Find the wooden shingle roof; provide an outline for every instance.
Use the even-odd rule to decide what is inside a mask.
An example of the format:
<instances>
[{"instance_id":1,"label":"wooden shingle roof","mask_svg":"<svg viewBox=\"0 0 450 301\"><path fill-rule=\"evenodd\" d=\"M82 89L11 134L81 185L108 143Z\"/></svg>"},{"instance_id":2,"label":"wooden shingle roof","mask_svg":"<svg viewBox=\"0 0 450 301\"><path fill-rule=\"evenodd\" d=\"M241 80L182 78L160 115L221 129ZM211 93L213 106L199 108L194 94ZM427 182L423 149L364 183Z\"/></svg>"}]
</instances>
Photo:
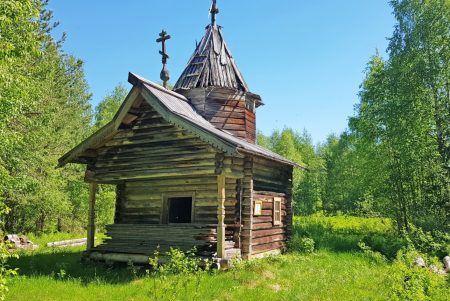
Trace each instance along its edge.
<instances>
[{"instance_id":1,"label":"wooden shingle roof","mask_svg":"<svg viewBox=\"0 0 450 301\"><path fill-rule=\"evenodd\" d=\"M222 31L220 26L211 24L207 26L205 35L197 46L185 69L176 83L174 90L184 90L196 88L217 87L223 87L245 92L249 92L248 87L242 75L234 61L233 57L225 42Z\"/></svg>"},{"instance_id":2,"label":"wooden shingle roof","mask_svg":"<svg viewBox=\"0 0 450 301\"><path fill-rule=\"evenodd\" d=\"M214 126L197 113L184 96L167 89L130 72L129 77L129 82L134 86L119 110L113 120L63 156L59 160L59 167L71 162L76 163L81 162L77 159L87 151L94 149L113 136L118 132L119 126L127 112L130 109L138 94L141 94L148 103L166 120L176 125L186 129L212 145L233 156L238 156L244 153L250 154L266 158L283 164L300 167L300 165L266 149L260 146L250 143Z\"/></svg>"}]
</instances>

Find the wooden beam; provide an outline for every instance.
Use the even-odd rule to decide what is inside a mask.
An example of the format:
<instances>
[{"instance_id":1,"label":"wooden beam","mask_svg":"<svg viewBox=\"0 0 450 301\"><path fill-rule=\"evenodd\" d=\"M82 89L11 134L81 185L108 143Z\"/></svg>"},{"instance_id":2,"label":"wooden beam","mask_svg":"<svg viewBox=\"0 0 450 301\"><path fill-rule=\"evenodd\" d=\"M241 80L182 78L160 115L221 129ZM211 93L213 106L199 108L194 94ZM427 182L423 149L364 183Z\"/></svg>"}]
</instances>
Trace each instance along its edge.
<instances>
[{"instance_id":1,"label":"wooden beam","mask_svg":"<svg viewBox=\"0 0 450 301\"><path fill-rule=\"evenodd\" d=\"M87 251L91 251L93 249L95 241L95 205L96 199L97 183L95 182L90 182L89 185L89 206L88 219L87 240Z\"/></svg>"},{"instance_id":2,"label":"wooden beam","mask_svg":"<svg viewBox=\"0 0 450 301\"><path fill-rule=\"evenodd\" d=\"M225 254L225 225L224 221L225 217L225 207L224 205L226 197L226 193L225 189L226 179L224 175L217 176L218 193L217 198L218 198L217 211L217 217L218 221L217 228L217 258L224 258Z\"/></svg>"}]
</instances>

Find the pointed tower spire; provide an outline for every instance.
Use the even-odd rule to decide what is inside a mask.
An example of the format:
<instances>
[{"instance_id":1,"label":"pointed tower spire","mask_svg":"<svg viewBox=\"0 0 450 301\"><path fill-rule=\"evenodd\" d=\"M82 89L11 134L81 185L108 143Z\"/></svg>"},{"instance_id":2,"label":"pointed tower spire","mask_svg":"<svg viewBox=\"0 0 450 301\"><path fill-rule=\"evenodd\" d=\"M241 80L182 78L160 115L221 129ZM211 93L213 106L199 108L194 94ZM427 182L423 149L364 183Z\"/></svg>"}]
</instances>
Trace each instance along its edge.
<instances>
[{"instance_id":1,"label":"pointed tower spire","mask_svg":"<svg viewBox=\"0 0 450 301\"><path fill-rule=\"evenodd\" d=\"M216 0L212 0L212 5L210 9L211 20L211 24L212 26L216 26L216 16L219 12L219 10L217 6Z\"/></svg>"},{"instance_id":2,"label":"pointed tower spire","mask_svg":"<svg viewBox=\"0 0 450 301\"><path fill-rule=\"evenodd\" d=\"M157 39L156 42L160 43L161 41L162 45L162 51L158 51L162 56L162 61L163 67L160 74L160 77L163 82L164 89L165 88L167 88L167 83L170 78L170 75L168 70L166 66L167 62L167 60L169 57L166 52L166 48L165 41L171 38L169 34L168 36L166 31L162 30L163 31L159 34L160 38Z\"/></svg>"},{"instance_id":3,"label":"pointed tower spire","mask_svg":"<svg viewBox=\"0 0 450 301\"><path fill-rule=\"evenodd\" d=\"M256 108L263 104L260 95L251 93L225 41L221 27L216 25L216 16L219 12L216 1L214 0L210 9L211 23L206 28L205 34L196 47L186 67L174 86L174 91L184 95L201 115L217 128L231 133L237 137L252 143L256 142L256 118L255 114Z\"/></svg>"}]
</instances>

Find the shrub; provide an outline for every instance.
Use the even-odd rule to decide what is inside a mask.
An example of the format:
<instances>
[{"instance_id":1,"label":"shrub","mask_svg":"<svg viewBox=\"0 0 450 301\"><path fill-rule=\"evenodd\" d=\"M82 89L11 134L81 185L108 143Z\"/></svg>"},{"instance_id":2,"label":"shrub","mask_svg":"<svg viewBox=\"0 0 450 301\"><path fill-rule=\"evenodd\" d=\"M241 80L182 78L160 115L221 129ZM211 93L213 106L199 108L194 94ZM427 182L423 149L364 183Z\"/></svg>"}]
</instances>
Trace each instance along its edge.
<instances>
[{"instance_id":1,"label":"shrub","mask_svg":"<svg viewBox=\"0 0 450 301\"><path fill-rule=\"evenodd\" d=\"M394 260L399 250L407 246L406 240L400 236L389 233L391 234L379 235L375 234L371 235L367 235L362 238L361 242L368 246L374 251L378 252L382 254L390 260Z\"/></svg>"},{"instance_id":2,"label":"shrub","mask_svg":"<svg viewBox=\"0 0 450 301\"><path fill-rule=\"evenodd\" d=\"M446 282L446 276L439 275L432 272L425 268L416 265L415 262L418 257L427 258L427 263L433 260L412 249L404 249L400 250L392 267L393 269L392 276L392 299L402 301L428 301L447 300L448 295L450 292L450 288Z\"/></svg>"},{"instance_id":3,"label":"shrub","mask_svg":"<svg viewBox=\"0 0 450 301\"><path fill-rule=\"evenodd\" d=\"M417 228L411 225L411 228L409 232L404 232L403 236L410 246L419 251L423 253L429 254L435 256L442 257L448 254L450 243L450 235L446 234L442 232L436 231L434 233L426 231L420 228Z\"/></svg>"},{"instance_id":4,"label":"shrub","mask_svg":"<svg viewBox=\"0 0 450 301\"><path fill-rule=\"evenodd\" d=\"M371 247L367 245L363 242L361 240L358 244L358 246L365 255L366 256L374 262L377 263L382 263L386 261L386 257L382 254L378 252L374 251L370 248Z\"/></svg>"},{"instance_id":5,"label":"shrub","mask_svg":"<svg viewBox=\"0 0 450 301\"><path fill-rule=\"evenodd\" d=\"M152 270L147 270L147 274L153 278L153 289L150 294L154 300L166 299L171 300L180 300L180 291L186 300L196 300L200 285L204 275L212 270L212 265L210 261L199 258L196 254L196 249L194 248L186 252L175 248L170 248L170 250L164 254L164 258L161 258L159 250L155 250L154 257L149 259ZM167 282L165 278L173 276L173 282ZM164 260L165 264L159 264ZM187 295L193 292L193 295Z\"/></svg>"},{"instance_id":6,"label":"shrub","mask_svg":"<svg viewBox=\"0 0 450 301\"><path fill-rule=\"evenodd\" d=\"M310 253L314 252L315 245L315 241L311 238L307 237L303 237L296 235L290 239L288 246L290 250L294 251L298 251L304 253Z\"/></svg>"},{"instance_id":7,"label":"shrub","mask_svg":"<svg viewBox=\"0 0 450 301\"><path fill-rule=\"evenodd\" d=\"M162 265L159 264L160 258L160 254L158 250L154 254L155 256L149 260L149 262L153 269L155 273L160 275L179 274L193 274L201 272L210 269L211 263L207 260L202 259L196 255L196 247L186 252L176 248L170 248L170 250L164 254L167 259L167 261Z\"/></svg>"},{"instance_id":8,"label":"shrub","mask_svg":"<svg viewBox=\"0 0 450 301\"><path fill-rule=\"evenodd\" d=\"M18 255L9 252L9 244L1 239L4 235L3 236L3 231L0 231L0 289L0 300L5 300L8 289L7 285L8 283L8 279L13 276L17 275L17 269L11 269L8 264L8 260L11 258L18 258ZM4 215L8 214L9 210L4 204L2 200L0 200L0 221Z\"/></svg>"}]
</instances>

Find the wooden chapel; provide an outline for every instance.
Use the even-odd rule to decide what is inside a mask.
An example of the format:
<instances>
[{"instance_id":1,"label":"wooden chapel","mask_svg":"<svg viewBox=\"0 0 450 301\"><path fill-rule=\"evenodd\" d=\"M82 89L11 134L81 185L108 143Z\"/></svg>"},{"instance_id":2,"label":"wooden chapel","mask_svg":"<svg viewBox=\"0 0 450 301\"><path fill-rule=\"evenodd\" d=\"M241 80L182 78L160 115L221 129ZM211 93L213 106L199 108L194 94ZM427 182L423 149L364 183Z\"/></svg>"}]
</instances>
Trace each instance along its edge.
<instances>
[{"instance_id":1,"label":"wooden chapel","mask_svg":"<svg viewBox=\"0 0 450 301\"><path fill-rule=\"evenodd\" d=\"M172 247L187 251L196 246L198 255L224 262L236 256L246 259L279 253L283 250L292 231L292 172L296 164L256 144L256 109L263 104L260 96L250 91L225 42L221 28L216 23L217 7L213 0L211 22L172 91L130 72L127 80L133 86L113 120L59 159L59 167L72 163L86 164L85 178L90 188L87 258L101 260L146 263L157 247L163 252ZM114 223L106 227L107 240L94 247L95 221L95 196L98 183L116 185L116 202ZM171 37L162 32L159 39L163 44L163 70L160 77L166 83L169 77L166 67L165 41Z\"/></svg>"}]
</instances>

